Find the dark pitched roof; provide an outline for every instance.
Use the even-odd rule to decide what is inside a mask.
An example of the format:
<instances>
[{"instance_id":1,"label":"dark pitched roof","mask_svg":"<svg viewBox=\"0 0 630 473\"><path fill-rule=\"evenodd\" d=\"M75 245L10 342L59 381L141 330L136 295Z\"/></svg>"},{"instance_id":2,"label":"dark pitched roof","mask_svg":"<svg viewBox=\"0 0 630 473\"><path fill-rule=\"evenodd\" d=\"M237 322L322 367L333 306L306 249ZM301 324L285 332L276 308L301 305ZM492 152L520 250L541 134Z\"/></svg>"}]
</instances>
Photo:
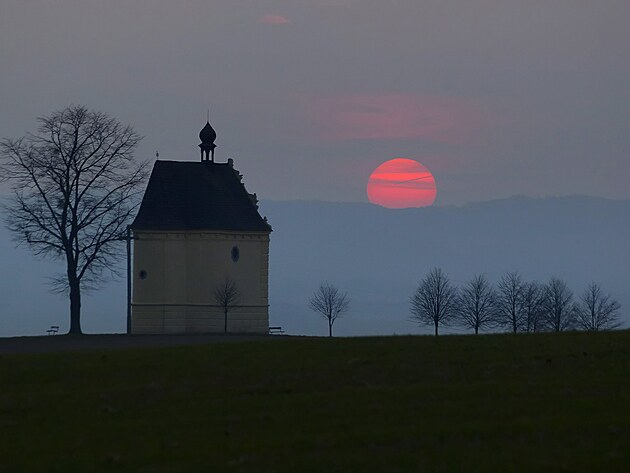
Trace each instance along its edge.
<instances>
[{"instance_id":1,"label":"dark pitched roof","mask_svg":"<svg viewBox=\"0 0 630 473\"><path fill-rule=\"evenodd\" d=\"M268 232L272 229L259 214L256 206L240 180L239 174L230 164L203 162L156 161L138 213L132 225L134 230L213 230L236 231L259 231Z\"/></svg>"}]
</instances>

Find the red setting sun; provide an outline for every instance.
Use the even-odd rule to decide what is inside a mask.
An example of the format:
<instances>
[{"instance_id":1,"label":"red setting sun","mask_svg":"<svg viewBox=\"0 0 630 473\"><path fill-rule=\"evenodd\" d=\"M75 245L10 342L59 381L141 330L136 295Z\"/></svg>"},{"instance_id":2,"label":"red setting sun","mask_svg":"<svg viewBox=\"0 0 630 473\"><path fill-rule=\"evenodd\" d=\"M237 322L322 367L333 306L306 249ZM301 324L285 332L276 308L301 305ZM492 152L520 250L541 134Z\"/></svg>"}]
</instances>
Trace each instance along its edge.
<instances>
[{"instance_id":1,"label":"red setting sun","mask_svg":"<svg viewBox=\"0 0 630 473\"><path fill-rule=\"evenodd\" d=\"M376 168L370 176L367 186L367 194L370 202L384 207L394 209L431 206L436 198L436 186L434 177L425 166L411 159L397 158L385 162Z\"/></svg>"}]
</instances>

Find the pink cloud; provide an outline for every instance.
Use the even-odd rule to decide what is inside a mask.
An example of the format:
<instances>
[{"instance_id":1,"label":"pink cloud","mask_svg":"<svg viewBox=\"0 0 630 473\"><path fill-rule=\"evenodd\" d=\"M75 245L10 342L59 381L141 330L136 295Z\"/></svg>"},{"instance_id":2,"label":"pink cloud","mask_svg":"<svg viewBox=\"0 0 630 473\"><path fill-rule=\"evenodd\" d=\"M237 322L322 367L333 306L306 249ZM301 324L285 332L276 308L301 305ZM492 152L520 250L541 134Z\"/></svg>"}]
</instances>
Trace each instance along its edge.
<instances>
[{"instance_id":1,"label":"pink cloud","mask_svg":"<svg viewBox=\"0 0 630 473\"><path fill-rule=\"evenodd\" d=\"M476 139L479 131L489 125L489 116L482 106L475 102L457 98L408 94L384 94L382 95L361 95L343 96L317 99L313 102L310 110L319 128L322 138L332 140L377 139L407 139L420 138L432 141L454 144L467 143Z\"/></svg>"},{"instance_id":2,"label":"pink cloud","mask_svg":"<svg viewBox=\"0 0 630 473\"><path fill-rule=\"evenodd\" d=\"M282 25L290 23L289 19L281 15L275 14L265 14L260 18L259 22L264 24L271 25Z\"/></svg>"}]
</instances>

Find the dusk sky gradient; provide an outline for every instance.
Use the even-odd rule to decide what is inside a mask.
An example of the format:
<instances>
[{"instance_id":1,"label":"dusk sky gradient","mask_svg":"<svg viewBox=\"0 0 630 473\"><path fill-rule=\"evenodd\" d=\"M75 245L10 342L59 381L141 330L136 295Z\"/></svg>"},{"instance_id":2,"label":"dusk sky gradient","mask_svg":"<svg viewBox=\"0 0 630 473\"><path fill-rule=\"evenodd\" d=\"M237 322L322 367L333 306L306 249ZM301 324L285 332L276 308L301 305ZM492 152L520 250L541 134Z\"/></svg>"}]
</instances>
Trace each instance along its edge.
<instances>
[{"instance_id":1,"label":"dusk sky gradient","mask_svg":"<svg viewBox=\"0 0 630 473\"><path fill-rule=\"evenodd\" d=\"M198 160L198 134L210 109L210 121L217 132L217 160L233 157L249 190L262 198L278 200L311 199L367 203L366 182L378 165L399 156L423 163L435 177L438 189L437 206L523 195L538 197L582 194L612 198L630 198L630 27L630 2L623 0L586 1L397 0L249 0L168 0L56 0L3 0L0 9L0 137L20 136L36 127L36 118L75 103L104 111L125 123L131 123L144 138L138 150L137 158L153 160L157 150L161 159Z\"/></svg>"}]
</instances>

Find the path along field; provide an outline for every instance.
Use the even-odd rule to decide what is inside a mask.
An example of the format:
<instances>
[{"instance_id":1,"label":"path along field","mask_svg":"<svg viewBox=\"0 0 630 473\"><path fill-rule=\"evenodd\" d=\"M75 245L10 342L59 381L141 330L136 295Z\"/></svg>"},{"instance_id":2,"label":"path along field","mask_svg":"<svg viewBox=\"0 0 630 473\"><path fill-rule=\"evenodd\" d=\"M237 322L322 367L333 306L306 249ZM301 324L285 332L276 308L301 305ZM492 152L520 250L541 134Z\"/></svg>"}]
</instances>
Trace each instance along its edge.
<instances>
[{"instance_id":1,"label":"path along field","mask_svg":"<svg viewBox=\"0 0 630 473\"><path fill-rule=\"evenodd\" d=\"M193 472L216 471L257 472L480 472L630 472L630 331L598 334L572 333L563 334L358 338L350 339L284 338L176 347L149 347L73 352L0 355L0 472L48 471L53 472Z\"/></svg>"}]
</instances>

